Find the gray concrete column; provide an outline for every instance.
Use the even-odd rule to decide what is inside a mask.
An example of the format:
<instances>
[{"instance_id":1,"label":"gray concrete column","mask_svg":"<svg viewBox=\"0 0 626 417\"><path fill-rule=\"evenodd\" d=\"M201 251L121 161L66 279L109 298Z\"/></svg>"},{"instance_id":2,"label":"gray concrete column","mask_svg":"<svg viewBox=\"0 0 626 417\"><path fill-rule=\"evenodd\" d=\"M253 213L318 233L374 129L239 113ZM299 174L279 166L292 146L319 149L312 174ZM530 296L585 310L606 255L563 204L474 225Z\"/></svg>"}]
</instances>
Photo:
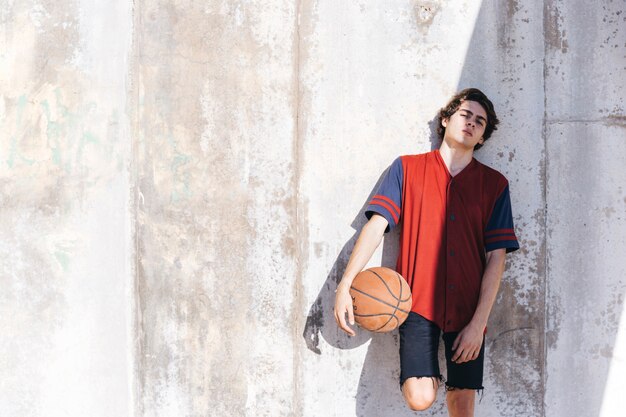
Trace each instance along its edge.
<instances>
[{"instance_id":1,"label":"gray concrete column","mask_svg":"<svg viewBox=\"0 0 626 417\"><path fill-rule=\"evenodd\" d=\"M130 332L133 247L131 239L130 185L129 181L130 141L126 104L127 66L131 37L131 5L124 1L77 2L15 1L0 4L0 292L0 414L4 416L129 416L132 411L132 336Z\"/></svg>"},{"instance_id":2,"label":"gray concrete column","mask_svg":"<svg viewBox=\"0 0 626 417\"><path fill-rule=\"evenodd\" d=\"M135 4L133 83L134 130L137 164L136 237L137 249L137 416L263 416L290 415L298 399L293 372L297 364L294 346L294 332L298 255L296 184L298 172L297 109L298 103L297 74L298 51L296 2L248 2L140 1Z\"/></svg>"},{"instance_id":3,"label":"gray concrete column","mask_svg":"<svg viewBox=\"0 0 626 417\"><path fill-rule=\"evenodd\" d=\"M507 265L489 321L486 339L485 394L476 415L487 416L543 416L543 400L545 356L544 347L546 246L545 223L545 146L543 138L544 96L544 32L544 11L541 2L483 1L465 58L459 88L474 84L492 96L501 123L493 136L476 154L477 159L500 171L508 178L516 233L521 249L507 256Z\"/></svg>"},{"instance_id":4,"label":"gray concrete column","mask_svg":"<svg viewBox=\"0 0 626 417\"><path fill-rule=\"evenodd\" d=\"M624 301L626 294L626 269L623 259L626 237L626 145L624 141L626 87L624 83L626 33L624 27L624 2L546 1L546 113L545 117L548 251L547 300L545 416L581 415L590 416L615 416L623 414L626 404L623 388L626 384L624 361L626 355Z\"/></svg>"},{"instance_id":5,"label":"gray concrete column","mask_svg":"<svg viewBox=\"0 0 626 417\"><path fill-rule=\"evenodd\" d=\"M352 339L337 330L333 317L334 292L365 219L362 212L389 164L399 155L424 152L440 146L435 134L435 115L452 93L469 86L479 87L492 98L503 123L476 158L508 176L521 251L511 255L489 323L484 399L476 408L480 416L617 416L626 408L626 328L623 248L626 242L626 151L624 143L624 1L464 2L429 0L372 2L302 1L291 2L158 0L53 2L46 0L22 0L0 4L0 413L6 416L410 416L399 391L398 334L374 335L361 331ZM368 265L395 265L398 232L387 235ZM445 393L440 389L438 402L424 415L446 416Z\"/></svg>"}]
</instances>

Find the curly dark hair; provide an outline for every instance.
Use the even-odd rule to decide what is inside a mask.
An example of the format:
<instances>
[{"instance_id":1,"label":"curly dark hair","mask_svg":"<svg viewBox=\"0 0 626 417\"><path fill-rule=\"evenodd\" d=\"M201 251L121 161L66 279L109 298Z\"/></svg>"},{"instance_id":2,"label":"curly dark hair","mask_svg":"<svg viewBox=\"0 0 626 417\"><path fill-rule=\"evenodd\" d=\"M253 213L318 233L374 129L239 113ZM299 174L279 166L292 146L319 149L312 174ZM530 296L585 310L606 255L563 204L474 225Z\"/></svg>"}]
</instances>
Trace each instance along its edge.
<instances>
[{"instance_id":1,"label":"curly dark hair","mask_svg":"<svg viewBox=\"0 0 626 417\"><path fill-rule=\"evenodd\" d=\"M445 107L441 108L438 114L437 127L437 134L441 140L443 140L445 129L441 123L444 118L449 119L458 109L462 102L466 100L478 102L483 108L487 115L487 124L483 136L483 143L489 139L493 131L497 129L499 122L492 103L489 99L483 92L476 88L467 88L454 95ZM482 147L484 145L476 144L474 148L476 150Z\"/></svg>"}]
</instances>

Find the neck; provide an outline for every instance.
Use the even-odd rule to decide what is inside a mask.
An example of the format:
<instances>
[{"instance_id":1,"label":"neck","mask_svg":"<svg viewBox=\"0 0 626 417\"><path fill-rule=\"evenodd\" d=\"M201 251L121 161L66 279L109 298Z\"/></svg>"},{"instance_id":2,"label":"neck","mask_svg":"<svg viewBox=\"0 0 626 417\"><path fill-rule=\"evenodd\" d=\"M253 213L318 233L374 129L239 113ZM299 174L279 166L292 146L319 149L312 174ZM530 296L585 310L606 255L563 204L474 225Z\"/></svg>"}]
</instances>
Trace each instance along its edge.
<instances>
[{"instance_id":1,"label":"neck","mask_svg":"<svg viewBox=\"0 0 626 417\"><path fill-rule=\"evenodd\" d=\"M439 149L440 154L451 175L454 176L464 169L472 160L473 156L473 148L468 149L464 148L450 147L444 139Z\"/></svg>"}]
</instances>

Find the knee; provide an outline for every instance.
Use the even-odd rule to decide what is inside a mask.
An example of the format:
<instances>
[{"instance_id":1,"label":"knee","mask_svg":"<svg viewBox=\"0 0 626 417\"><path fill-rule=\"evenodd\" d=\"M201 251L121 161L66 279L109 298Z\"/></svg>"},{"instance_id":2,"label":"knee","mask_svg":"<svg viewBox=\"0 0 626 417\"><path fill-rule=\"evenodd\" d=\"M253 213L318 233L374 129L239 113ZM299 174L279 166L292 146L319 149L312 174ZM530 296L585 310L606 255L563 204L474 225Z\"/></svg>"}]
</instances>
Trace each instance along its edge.
<instances>
[{"instance_id":1,"label":"knee","mask_svg":"<svg viewBox=\"0 0 626 417\"><path fill-rule=\"evenodd\" d=\"M447 398L448 408L455 411L458 415L473 415L475 395L474 390L470 389L454 389L447 391Z\"/></svg>"},{"instance_id":2,"label":"knee","mask_svg":"<svg viewBox=\"0 0 626 417\"><path fill-rule=\"evenodd\" d=\"M404 395L405 400L409 408L414 411L422 411L430 408L435 401L436 398L434 394L430 394L415 392L405 392Z\"/></svg>"},{"instance_id":3,"label":"knee","mask_svg":"<svg viewBox=\"0 0 626 417\"><path fill-rule=\"evenodd\" d=\"M431 389L432 390L422 390L416 389L412 387L406 387L406 389L403 389L403 395L406 402L409 408L414 411L422 411L430 408L436 399L436 391Z\"/></svg>"}]
</instances>

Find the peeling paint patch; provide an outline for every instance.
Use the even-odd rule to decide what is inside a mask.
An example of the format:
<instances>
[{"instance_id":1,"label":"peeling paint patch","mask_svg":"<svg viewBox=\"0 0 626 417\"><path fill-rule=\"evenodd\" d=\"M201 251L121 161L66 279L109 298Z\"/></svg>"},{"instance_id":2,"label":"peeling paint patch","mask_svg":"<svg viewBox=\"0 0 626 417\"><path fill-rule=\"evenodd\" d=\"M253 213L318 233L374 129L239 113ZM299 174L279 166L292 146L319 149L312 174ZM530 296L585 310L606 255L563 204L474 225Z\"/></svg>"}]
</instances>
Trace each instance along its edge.
<instances>
[{"instance_id":1,"label":"peeling paint patch","mask_svg":"<svg viewBox=\"0 0 626 417\"><path fill-rule=\"evenodd\" d=\"M415 0L414 11L418 30L423 34L427 33L429 28L433 22L435 18L440 11L442 6L442 0Z\"/></svg>"},{"instance_id":2,"label":"peeling paint patch","mask_svg":"<svg viewBox=\"0 0 626 417\"><path fill-rule=\"evenodd\" d=\"M418 23L423 24L430 25L436 15L439 11L441 7L441 1L431 0L420 0L416 1L415 10Z\"/></svg>"},{"instance_id":3,"label":"peeling paint patch","mask_svg":"<svg viewBox=\"0 0 626 417\"><path fill-rule=\"evenodd\" d=\"M554 0L547 0L544 4L544 32L545 40L548 46L553 49L558 50L563 54L567 53L569 47L565 30L561 28L563 22L563 18L560 13L558 1Z\"/></svg>"}]
</instances>

